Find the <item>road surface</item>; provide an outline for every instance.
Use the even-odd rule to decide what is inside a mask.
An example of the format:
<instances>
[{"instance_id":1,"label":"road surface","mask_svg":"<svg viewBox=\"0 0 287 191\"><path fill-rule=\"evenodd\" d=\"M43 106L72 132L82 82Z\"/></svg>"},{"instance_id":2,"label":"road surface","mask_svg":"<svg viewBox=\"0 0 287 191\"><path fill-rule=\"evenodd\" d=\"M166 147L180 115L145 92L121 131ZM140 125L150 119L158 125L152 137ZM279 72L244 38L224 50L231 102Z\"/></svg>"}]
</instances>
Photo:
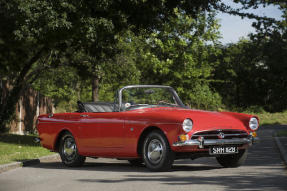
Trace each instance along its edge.
<instances>
[{"instance_id":1,"label":"road surface","mask_svg":"<svg viewBox=\"0 0 287 191\"><path fill-rule=\"evenodd\" d=\"M32 166L15 169L4 173L0 174L0 191L46 191L50 190L67 191L84 191L88 190L115 191L140 191L144 190L153 191L201 190L229 190L259 190L287 190L287 171L282 161L272 138L273 129L265 127L258 132L261 142L249 149L248 159L244 165L238 168L223 168L218 164L214 158L204 158L193 160L184 160L176 161L170 172L159 172L157 173L148 171L144 166L140 167L135 167L126 162L112 159L88 159L84 167L78 168L68 168L63 166L60 161L51 161Z\"/></svg>"}]
</instances>

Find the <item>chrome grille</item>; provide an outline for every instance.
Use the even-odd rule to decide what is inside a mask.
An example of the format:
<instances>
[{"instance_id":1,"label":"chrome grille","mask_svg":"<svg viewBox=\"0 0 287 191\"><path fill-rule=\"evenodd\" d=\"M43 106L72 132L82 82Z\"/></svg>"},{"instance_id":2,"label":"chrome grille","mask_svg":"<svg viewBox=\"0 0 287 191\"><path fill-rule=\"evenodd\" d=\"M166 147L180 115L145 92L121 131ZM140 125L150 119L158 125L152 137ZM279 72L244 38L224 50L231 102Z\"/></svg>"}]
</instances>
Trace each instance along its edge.
<instances>
[{"instance_id":1,"label":"chrome grille","mask_svg":"<svg viewBox=\"0 0 287 191\"><path fill-rule=\"evenodd\" d=\"M245 131L240 130L236 130L230 129L232 130L226 129L218 129L220 130L204 131L197 132L192 135L191 139L196 139L200 137L203 137L205 139L225 139L240 138L244 138L248 137L248 133Z\"/></svg>"}]
</instances>

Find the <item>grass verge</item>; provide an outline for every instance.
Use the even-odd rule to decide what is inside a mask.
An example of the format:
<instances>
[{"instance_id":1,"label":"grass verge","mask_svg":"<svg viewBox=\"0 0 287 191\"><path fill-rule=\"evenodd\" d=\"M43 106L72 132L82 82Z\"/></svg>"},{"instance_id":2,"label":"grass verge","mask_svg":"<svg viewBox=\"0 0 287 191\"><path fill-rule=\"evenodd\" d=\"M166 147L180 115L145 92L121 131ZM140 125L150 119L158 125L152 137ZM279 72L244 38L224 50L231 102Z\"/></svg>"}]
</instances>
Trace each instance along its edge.
<instances>
[{"instance_id":1,"label":"grass verge","mask_svg":"<svg viewBox=\"0 0 287 191\"><path fill-rule=\"evenodd\" d=\"M254 113L246 111L246 112L243 113L250 113L258 116L260 120L260 125L287 125L287 111L275 113L264 112L258 113Z\"/></svg>"},{"instance_id":2,"label":"grass verge","mask_svg":"<svg viewBox=\"0 0 287 191\"><path fill-rule=\"evenodd\" d=\"M19 162L31 159L40 158L38 157L54 154L48 150L44 148L39 144L38 143L34 143L33 140L36 136L26 135L25 135L3 134L1 135L0 136L0 164L4 164L12 162Z\"/></svg>"}]
</instances>

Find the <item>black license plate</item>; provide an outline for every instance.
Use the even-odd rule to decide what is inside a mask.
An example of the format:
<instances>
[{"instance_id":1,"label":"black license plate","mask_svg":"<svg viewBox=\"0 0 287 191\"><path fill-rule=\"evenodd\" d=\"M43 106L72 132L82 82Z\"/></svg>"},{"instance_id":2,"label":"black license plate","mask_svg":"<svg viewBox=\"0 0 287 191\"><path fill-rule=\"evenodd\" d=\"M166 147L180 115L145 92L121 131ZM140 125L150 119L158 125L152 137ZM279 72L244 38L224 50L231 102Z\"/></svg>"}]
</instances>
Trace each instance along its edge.
<instances>
[{"instance_id":1,"label":"black license plate","mask_svg":"<svg viewBox=\"0 0 287 191\"><path fill-rule=\"evenodd\" d=\"M229 154L233 154L238 153L238 147L232 146L217 146L215 147L210 147L209 152L212 155Z\"/></svg>"}]
</instances>

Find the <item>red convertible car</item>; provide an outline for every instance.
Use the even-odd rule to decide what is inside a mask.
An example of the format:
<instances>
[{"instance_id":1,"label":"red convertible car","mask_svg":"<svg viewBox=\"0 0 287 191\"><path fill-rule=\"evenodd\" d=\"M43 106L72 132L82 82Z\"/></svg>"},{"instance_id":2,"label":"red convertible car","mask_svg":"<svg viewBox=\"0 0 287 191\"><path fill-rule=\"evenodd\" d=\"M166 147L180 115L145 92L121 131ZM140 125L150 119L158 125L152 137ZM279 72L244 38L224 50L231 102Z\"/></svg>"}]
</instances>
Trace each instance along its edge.
<instances>
[{"instance_id":1,"label":"red convertible car","mask_svg":"<svg viewBox=\"0 0 287 191\"><path fill-rule=\"evenodd\" d=\"M95 103L86 103L78 102L78 111L73 113L64 113L44 115L39 116L37 123L37 129L39 133L39 140L44 147L52 151L59 152L63 163L67 166L79 166L83 165L85 161L85 157L104 157L122 159L128 160L131 164L136 165L144 163L146 167L153 171L162 171L170 169L174 160L186 158L195 159L199 157L215 157L219 163L224 167L237 167L244 163L247 156L247 149L257 140L256 131L259 126L258 117L251 115L227 112L214 112L190 109L185 106L180 99L174 89L168 86L150 85L130 85L122 88L117 92L114 103L99 102Z\"/></svg>"}]
</instances>

